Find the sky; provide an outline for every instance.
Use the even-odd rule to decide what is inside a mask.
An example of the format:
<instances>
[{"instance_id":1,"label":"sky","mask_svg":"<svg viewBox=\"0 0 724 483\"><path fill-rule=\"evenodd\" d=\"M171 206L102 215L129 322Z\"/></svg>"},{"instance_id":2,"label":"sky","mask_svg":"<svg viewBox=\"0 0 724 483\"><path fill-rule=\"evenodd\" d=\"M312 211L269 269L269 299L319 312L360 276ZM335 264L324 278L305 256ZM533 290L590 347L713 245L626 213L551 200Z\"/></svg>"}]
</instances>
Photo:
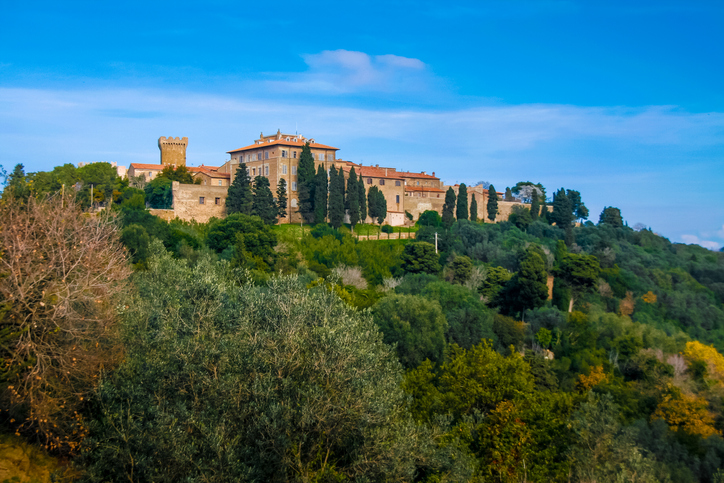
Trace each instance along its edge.
<instances>
[{"instance_id":1,"label":"sky","mask_svg":"<svg viewBox=\"0 0 724 483\"><path fill-rule=\"evenodd\" d=\"M674 242L697 243L713 250L724 246L724 1L526 1L244 2L64 1L0 0L0 163L9 171L19 162L31 173L66 163L101 161L159 163L159 136L188 136L188 165L219 165L228 159L227 151L251 144L261 133L299 133L338 148L340 159L413 171L434 172L447 184L490 182L500 191L521 181L542 182L549 196L561 187L580 191L595 223L604 207L617 206L630 226L641 223Z\"/></svg>"}]
</instances>

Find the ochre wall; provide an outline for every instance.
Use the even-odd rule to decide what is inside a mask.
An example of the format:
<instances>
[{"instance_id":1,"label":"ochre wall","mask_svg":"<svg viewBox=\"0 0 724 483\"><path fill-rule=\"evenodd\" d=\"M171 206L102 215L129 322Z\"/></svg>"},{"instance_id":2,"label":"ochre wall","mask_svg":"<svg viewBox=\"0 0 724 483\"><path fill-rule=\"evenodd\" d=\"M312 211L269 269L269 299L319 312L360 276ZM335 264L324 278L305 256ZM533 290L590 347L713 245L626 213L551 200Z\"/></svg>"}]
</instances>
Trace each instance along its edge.
<instances>
[{"instance_id":1,"label":"ochre wall","mask_svg":"<svg viewBox=\"0 0 724 483\"><path fill-rule=\"evenodd\" d=\"M181 184L177 182L173 182L173 211L175 216L183 220L195 220L202 223L207 222L211 217L223 218L225 215L225 202L227 195L228 187L224 186L208 186L188 184ZM200 204L200 197L204 197L204 204ZM217 197L219 202L216 203Z\"/></svg>"}]
</instances>

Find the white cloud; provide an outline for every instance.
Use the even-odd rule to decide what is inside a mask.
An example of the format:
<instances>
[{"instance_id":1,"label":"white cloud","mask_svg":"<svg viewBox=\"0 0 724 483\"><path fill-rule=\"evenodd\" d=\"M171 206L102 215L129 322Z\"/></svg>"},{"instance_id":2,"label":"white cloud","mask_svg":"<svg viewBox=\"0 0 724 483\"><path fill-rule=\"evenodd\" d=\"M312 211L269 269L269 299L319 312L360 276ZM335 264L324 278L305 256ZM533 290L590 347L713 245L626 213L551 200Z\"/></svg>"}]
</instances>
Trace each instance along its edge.
<instances>
[{"instance_id":1,"label":"white cloud","mask_svg":"<svg viewBox=\"0 0 724 483\"><path fill-rule=\"evenodd\" d=\"M696 244L708 249L713 250L717 250L721 248L721 243L709 240L701 240L698 236L687 234L685 234L680 237L687 244Z\"/></svg>"},{"instance_id":2,"label":"white cloud","mask_svg":"<svg viewBox=\"0 0 724 483\"><path fill-rule=\"evenodd\" d=\"M362 52L341 50L326 51L316 54L309 54L302 56L309 68L305 73L279 73L273 74L283 79L268 82L269 86L275 90L327 94L334 95L361 92L393 92L424 89L432 78L427 72L426 65L418 59L389 54L383 55L372 55Z\"/></svg>"}]
</instances>

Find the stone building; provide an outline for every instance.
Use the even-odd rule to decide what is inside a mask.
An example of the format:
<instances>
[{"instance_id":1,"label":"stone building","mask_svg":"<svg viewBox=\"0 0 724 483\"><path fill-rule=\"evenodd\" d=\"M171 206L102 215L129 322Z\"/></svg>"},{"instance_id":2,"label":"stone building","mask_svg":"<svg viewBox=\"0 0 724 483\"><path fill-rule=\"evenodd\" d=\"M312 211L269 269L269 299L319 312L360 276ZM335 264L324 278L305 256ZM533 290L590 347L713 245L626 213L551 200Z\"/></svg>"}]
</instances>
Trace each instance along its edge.
<instances>
[{"instance_id":1,"label":"stone building","mask_svg":"<svg viewBox=\"0 0 724 483\"><path fill-rule=\"evenodd\" d=\"M167 166L168 165L177 167L178 166L186 166L186 151L188 144L188 137L179 138L167 137L161 136L158 141L158 145L160 152L161 165Z\"/></svg>"}]
</instances>

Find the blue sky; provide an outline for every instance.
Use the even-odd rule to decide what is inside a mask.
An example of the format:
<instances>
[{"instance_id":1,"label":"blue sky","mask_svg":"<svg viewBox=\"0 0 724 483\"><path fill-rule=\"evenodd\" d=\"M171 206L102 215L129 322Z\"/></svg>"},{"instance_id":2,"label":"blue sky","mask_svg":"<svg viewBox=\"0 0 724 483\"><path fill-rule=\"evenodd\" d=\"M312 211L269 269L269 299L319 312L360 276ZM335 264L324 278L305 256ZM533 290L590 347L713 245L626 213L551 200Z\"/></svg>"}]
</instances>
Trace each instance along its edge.
<instances>
[{"instance_id":1,"label":"blue sky","mask_svg":"<svg viewBox=\"0 0 724 483\"><path fill-rule=\"evenodd\" d=\"M44 2L0 0L0 163L8 169L21 161L28 171L47 170L58 164L83 161L158 162L158 136L189 136L188 163L218 165L229 157L224 152L249 144L261 132L298 132L339 148L342 159L435 173L448 183L490 181L500 190L522 180L542 182L550 193L561 187L580 190L595 222L604 206L618 206L630 225L640 222L676 242L698 243L716 249L724 245L724 2L550 1L430 2L170 2Z\"/></svg>"}]
</instances>

